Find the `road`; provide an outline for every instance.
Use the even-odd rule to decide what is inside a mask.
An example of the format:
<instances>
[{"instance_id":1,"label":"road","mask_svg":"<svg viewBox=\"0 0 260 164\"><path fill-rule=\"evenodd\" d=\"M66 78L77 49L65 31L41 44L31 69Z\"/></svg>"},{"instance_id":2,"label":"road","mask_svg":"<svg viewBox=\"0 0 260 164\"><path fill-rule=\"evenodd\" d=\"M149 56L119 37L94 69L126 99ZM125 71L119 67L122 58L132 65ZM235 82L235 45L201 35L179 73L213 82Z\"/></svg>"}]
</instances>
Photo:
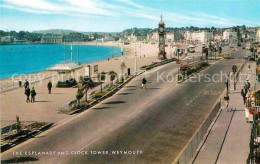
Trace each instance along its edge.
<instances>
[{"instance_id":1,"label":"road","mask_svg":"<svg viewBox=\"0 0 260 164\"><path fill-rule=\"evenodd\" d=\"M206 117L213 105L225 88L224 81L220 82L205 82L205 76L201 77L201 81L193 82L184 82L177 85L172 82L157 82L158 74L165 72L162 76L165 80L168 74L177 74L177 69L176 64L172 63L156 68L149 73L147 90L141 90L140 85L143 75L134 79L118 92L118 93L92 108L76 116L67 122L41 134L41 135L11 149L2 154L2 159L9 159L14 156L13 153L21 151L22 155L15 156L21 160L26 162L33 161L39 163L139 163L171 163L176 157ZM240 64L243 62L240 58L244 55L242 50L238 50L233 56L237 59L221 60L201 72L201 74L219 74L221 70L224 73L230 72L232 64ZM56 155L26 155L29 151L42 152L46 152L55 151ZM139 154L110 154L114 151L135 151ZM94 155L89 151L97 151L95 150L106 151L104 155ZM73 155L71 151L79 151L82 153L88 151L88 154ZM58 155L58 152L65 152L68 151L70 155ZM20 158L24 156L29 158ZM221 79L219 77L214 79Z\"/></svg>"}]
</instances>

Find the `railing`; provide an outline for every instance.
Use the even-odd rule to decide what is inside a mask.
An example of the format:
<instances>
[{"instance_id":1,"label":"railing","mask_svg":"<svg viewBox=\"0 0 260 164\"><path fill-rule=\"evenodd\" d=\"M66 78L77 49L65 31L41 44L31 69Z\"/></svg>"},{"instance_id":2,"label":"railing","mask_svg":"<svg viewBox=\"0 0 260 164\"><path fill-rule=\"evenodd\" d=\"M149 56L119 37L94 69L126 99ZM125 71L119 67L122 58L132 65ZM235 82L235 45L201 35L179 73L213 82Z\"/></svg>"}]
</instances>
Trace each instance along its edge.
<instances>
[{"instance_id":1,"label":"railing","mask_svg":"<svg viewBox=\"0 0 260 164\"><path fill-rule=\"evenodd\" d=\"M191 163L193 158L195 158L199 150L198 148L200 145L201 141L203 141L206 136L204 135L208 133L207 132L214 119L221 107L221 97L215 104L212 109L206 120L204 120L204 121L197 131L186 145L183 150L179 155L174 161L173 163L176 164L182 164Z\"/></svg>"},{"instance_id":2,"label":"railing","mask_svg":"<svg viewBox=\"0 0 260 164\"><path fill-rule=\"evenodd\" d=\"M19 84L18 79L15 80L18 82L11 81L12 79L11 80L10 78L10 82L0 82L0 93L3 92L4 92L15 89L20 87ZM32 84L33 84L45 79L52 77L52 76L58 74L53 72L47 72L49 73L44 73L44 78L35 80L35 81L29 83ZM20 86L23 87L23 86L24 85Z\"/></svg>"}]
</instances>

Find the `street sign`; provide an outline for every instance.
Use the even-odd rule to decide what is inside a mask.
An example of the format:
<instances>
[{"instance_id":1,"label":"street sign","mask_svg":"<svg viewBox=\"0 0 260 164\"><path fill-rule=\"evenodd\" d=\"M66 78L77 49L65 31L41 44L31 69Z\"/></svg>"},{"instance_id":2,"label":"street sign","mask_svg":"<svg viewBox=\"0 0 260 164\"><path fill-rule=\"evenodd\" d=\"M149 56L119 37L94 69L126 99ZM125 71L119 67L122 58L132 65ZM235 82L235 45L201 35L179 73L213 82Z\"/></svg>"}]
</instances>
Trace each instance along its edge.
<instances>
[{"instance_id":1,"label":"street sign","mask_svg":"<svg viewBox=\"0 0 260 164\"><path fill-rule=\"evenodd\" d=\"M181 64L181 60L180 59L176 59L176 62L177 64Z\"/></svg>"}]
</instances>

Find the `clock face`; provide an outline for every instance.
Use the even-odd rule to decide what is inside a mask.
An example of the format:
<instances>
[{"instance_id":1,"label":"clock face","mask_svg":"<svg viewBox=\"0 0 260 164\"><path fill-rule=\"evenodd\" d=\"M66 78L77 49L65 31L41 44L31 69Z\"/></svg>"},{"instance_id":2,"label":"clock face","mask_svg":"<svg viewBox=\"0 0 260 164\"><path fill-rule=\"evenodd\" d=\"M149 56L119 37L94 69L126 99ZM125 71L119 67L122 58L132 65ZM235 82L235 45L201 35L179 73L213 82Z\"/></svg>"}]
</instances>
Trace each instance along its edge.
<instances>
[{"instance_id":1,"label":"clock face","mask_svg":"<svg viewBox=\"0 0 260 164\"><path fill-rule=\"evenodd\" d=\"M163 28L161 26L159 29L159 32L163 32Z\"/></svg>"}]
</instances>

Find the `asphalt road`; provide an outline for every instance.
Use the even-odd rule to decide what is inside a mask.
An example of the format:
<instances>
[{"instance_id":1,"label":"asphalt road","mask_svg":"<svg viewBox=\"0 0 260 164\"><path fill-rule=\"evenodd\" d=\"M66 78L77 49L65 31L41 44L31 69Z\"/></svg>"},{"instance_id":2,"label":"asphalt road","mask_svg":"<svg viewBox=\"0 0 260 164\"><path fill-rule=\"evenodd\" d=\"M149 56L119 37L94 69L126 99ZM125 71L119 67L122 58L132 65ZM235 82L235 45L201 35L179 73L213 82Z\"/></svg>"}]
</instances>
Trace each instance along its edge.
<instances>
[{"instance_id":1,"label":"asphalt road","mask_svg":"<svg viewBox=\"0 0 260 164\"><path fill-rule=\"evenodd\" d=\"M224 77L222 82L206 82L206 76L201 76L200 81L194 82L184 82L178 85L173 82L167 82L157 81L158 74L165 73L161 76L166 80L167 75L176 74L177 70L176 64L172 63L167 65L156 68L149 73L147 89L140 90L142 75L134 79L123 88L115 95L92 108L76 116L67 122L41 134L41 135L11 149L1 154L2 159L8 159L15 157L25 162L48 163L171 163L176 157L203 121L218 98L225 88L224 81ZM209 78L215 74L230 72L233 64L241 64L243 60L240 59L244 54L242 50L238 50L233 56L237 59L221 60L201 72L201 74L209 74ZM42 155L43 152L55 153L55 155ZM127 154L121 154L125 152L113 152L115 151L128 151ZM40 155L28 154L33 152L40 153ZM14 153L21 151L21 155L14 155ZM80 152L78 155L73 154L75 150ZM98 156L95 151L102 151ZM217 75L214 80L221 79ZM128 154L135 152L137 154ZM58 153L65 153L63 155Z\"/></svg>"}]
</instances>

